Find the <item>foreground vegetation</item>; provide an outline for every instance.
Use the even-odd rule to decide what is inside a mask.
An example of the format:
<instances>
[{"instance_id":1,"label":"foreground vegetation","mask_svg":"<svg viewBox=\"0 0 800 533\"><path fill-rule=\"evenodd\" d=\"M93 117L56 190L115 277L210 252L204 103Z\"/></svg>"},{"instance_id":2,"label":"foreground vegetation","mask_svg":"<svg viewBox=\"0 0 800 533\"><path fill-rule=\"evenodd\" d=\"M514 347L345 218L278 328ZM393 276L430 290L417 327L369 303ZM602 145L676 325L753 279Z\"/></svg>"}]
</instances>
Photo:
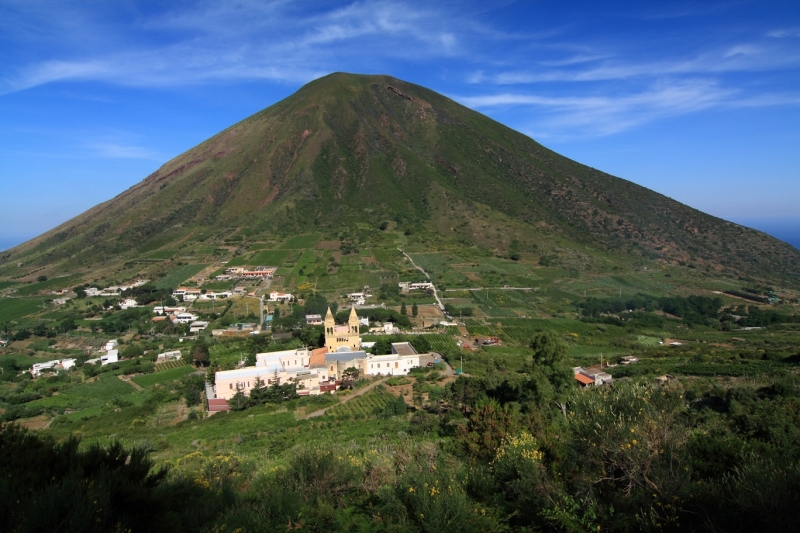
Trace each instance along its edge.
<instances>
[{"instance_id":1,"label":"foreground vegetation","mask_svg":"<svg viewBox=\"0 0 800 533\"><path fill-rule=\"evenodd\" d=\"M591 390L574 390L560 379L557 363L531 360L530 377L498 380L461 377L446 387L440 400L423 404L407 414L388 414L384 406L348 418L342 410L333 417L306 420L287 411L268 405L151 430L121 431L109 439L90 438L83 447L71 436L59 442L5 425L0 433L0 497L7 531L258 531L284 529L303 531L676 531L681 530L738 531L791 529L800 493L800 391L795 375L772 376L755 385L694 380L663 387L633 381Z\"/></svg>"}]
</instances>

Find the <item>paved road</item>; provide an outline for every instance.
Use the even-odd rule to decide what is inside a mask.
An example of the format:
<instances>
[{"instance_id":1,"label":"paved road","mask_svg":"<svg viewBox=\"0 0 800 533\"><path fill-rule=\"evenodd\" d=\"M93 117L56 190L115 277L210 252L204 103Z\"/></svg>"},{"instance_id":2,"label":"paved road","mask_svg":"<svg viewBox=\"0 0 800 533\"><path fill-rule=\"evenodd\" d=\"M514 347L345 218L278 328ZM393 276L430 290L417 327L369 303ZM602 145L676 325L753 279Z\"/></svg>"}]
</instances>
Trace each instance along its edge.
<instances>
[{"instance_id":1,"label":"paved road","mask_svg":"<svg viewBox=\"0 0 800 533\"><path fill-rule=\"evenodd\" d=\"M340 403L309 413L302 418L310 418L322 416L330 409L347 402L370 391L393 376L386 376L377 381L374 382L367 386L357 390L353 393L340 397Z\"/></svg>"}]
</instances>

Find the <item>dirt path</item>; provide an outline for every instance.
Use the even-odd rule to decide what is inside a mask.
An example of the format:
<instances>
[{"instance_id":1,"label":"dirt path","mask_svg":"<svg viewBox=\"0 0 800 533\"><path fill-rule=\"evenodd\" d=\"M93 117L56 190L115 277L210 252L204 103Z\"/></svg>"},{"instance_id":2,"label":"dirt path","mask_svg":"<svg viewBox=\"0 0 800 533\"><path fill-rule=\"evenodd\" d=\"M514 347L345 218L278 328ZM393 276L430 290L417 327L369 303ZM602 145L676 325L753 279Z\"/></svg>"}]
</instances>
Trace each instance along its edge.
<instances>
[{"instance_id":1,"label":"dirt path","mask_svg":"<svg viewBox=\"0 0 800 533\"><path fill-rule=\"evenodd\" d=\"M135 390L140 391L145 390L141 386L132 381L128 376L119 375L118 378L122 381L127 383L131 385Z\"/></svg>"},{"instance_id":2,"label":"dirt path","mask_svg":"<svg viewBox=\"0 0 800 533\"><path fill-rule=\"evenodd\" d=\"M408 258L411 263L414 267L422 272L426 277L426 279L430 280L429 274L422 268L416 264L410 256L398 247L397 249L407 258ZM435 286L433 286L433 293L434 297L437 302L439 307L442 312L445 308L438 294Z\"/></svg>"},{"instance_id":3,"label":"dirt path","mask_svg":"<svg viewBox=\"0 0 800 533\"><path fill-rule=\"evenodd\" d=\"M347 402L370 391L393 376L387 376L366 386L349 395L341 397L339 403L328 407L311 412L301 417L301 419L305 419L317 417L324 415L327 411L332 408Z\"/></svg>"}]
</instances>

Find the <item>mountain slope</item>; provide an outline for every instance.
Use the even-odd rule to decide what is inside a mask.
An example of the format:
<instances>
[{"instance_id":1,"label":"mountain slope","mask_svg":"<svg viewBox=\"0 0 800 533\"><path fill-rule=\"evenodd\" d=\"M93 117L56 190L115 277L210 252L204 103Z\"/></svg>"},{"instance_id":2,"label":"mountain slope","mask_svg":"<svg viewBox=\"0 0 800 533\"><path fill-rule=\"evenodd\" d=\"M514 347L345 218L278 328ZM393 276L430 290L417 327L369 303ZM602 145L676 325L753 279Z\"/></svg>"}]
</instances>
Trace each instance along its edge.
<instances>
[{"instance_id":1,"label":"mountain slope","mask_svg":"<svg viewBox=\"0 0 800 533\"><path fill-rule=\"evenodd\" d=\"M179 247L200 241L218 243L232 236L256 240L311 230L334 235L360 224L378 225L385 220L412 235L423 235L439 243L458 241L506 253L515 239L530 248L544 233L609 252L638 256L645 260L690 264L714 271L800 281L800 251L766 235L699 212L652 191L562 157L525 136L429 90L386 76L365 76L335 73L310 83L290 97L246 119L165 164L158 171L115 198L6 253L0 259L0 275L18 275L44 267L70 271L110 262L122 262L163 247Z\"/></svg>"}]
</instances>

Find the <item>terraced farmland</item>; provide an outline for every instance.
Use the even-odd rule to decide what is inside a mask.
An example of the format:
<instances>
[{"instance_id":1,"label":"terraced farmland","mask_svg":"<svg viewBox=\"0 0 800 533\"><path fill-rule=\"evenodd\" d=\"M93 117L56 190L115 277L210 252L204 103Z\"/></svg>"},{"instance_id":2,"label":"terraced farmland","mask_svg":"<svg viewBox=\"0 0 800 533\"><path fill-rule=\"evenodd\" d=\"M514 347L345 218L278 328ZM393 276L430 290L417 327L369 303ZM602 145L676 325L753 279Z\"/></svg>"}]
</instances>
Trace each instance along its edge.
<instances>
[{"instance_id":1,"label":"terraced farmland","mask_svg":"<svg viewBox=\"0 0 800 533\"><path fill-rule=\"evenodd\" d=\"M393 396L387 392L383 386L378 386L373 390L361 396L339 405L332 408L327 411L326 415L338 418L356 418L372 416L382 411L388 402L392 400Z\"/></svg>"}]
</instances>

